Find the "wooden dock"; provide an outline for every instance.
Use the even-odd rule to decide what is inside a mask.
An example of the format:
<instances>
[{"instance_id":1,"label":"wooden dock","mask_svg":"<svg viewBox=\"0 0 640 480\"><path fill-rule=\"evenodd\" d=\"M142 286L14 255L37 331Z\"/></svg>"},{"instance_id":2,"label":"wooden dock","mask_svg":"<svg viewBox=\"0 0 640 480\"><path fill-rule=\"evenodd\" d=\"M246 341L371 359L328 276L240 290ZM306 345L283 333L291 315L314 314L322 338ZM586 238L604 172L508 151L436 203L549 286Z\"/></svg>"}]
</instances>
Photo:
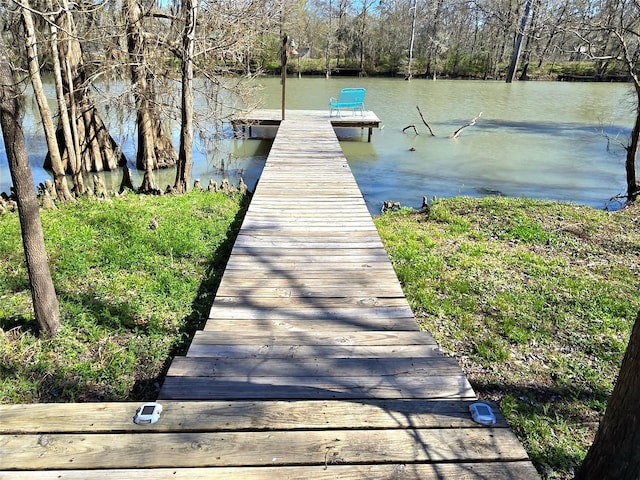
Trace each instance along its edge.
<instances>
[{"instance_id":1,"label":"wooden dock","mask_svg":"<svg viewBox=\"0 0 640 480\"><path fill-rule=\"evenodd\" d=\"M165 407L158 423L140 427L131 421L138 404L121 403L0 406L0 479L129 479L466 479L523 480L539 478L523 448L494 404L498 422L490 427L474 424L467 408L477 397L454 358L444 357L429 334L419 330L328 119L293 113L281 124L227 266L205 329L197 333L186 356L173 360L158 401Z\"/></svg>"},{"instance_id":2,"label":"wooden dock","mask_svg":"<svg viewBox=\"0 0 640 480\"><path fill-rule=\"evenodd\" d=\"M292 120L303 118L327 119L334 128L368 128L367 142L371 142L373 129L380 127L381 121L373 111L365 111L362 115L358 114L353 114L348 111L342 116L330 116L328 110L321 111L311 110L303 110L299 111L289 111L285 112L285 119ZM275 127L280 125L282 117L282 110L268 109L258 109L248 113L244 113L239 115L231 121L232 128L237 132L241 132L241 136L251 138L253 135L253 127L258 126Z\"/></svg>"}]
</instances>

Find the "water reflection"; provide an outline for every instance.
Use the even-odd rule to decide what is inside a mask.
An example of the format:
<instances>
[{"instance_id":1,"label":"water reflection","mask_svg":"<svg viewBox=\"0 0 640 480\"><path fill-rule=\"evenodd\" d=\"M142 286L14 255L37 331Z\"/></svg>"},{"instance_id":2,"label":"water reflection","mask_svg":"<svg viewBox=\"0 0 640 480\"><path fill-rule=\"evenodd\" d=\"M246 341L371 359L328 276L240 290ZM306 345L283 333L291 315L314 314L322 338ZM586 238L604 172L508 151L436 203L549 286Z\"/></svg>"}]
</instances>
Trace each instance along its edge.
<instances>
[{"instance_id":1,"label":"water reflection","mask_svg":"<svg viewBox=\"0 0 640 480\"><path fill-rule=\"evenodd\" d=\"M423 196L484 195L489 193L566 201L604 208L611 197L624 192L624 151L619 142L626 142L633 119L633 98L628 96L629 86L621 84L518 82L508 85L501 82L425 80L334 78L292 78L287 83L287 109L326 109L327 100L345 87L362 86L367 89L366 106L383 120L383 129L374 131L372 143L366 143L366 132L359 129L340 131L343 149L372 213L378 213L384 200L393 200L419 208ZM250 188L255 184L270 146L270 141L227 139L214 156L205 144L195 145L193 176L206 184L211 177L218 181L225 175L235 184L242 174ZM39 127L26 117L30 157L36 183L50 177L40 166L46 150ZM281 89L278 77L260 79L264 108L281 108ZM10 183L3 150L0 159L0 191L7 190ZM446 137L481 112L477 125L465 128L456 140ZM158 173L158 185L173 185L175 170ZM133 134L126 134L125 150L130 163L134 162ZM418 105L437 136L431 138L416 109ZM401 129L413 123L420 135ZM119 184L120 173L110 175ZM140 183L142 175L136 175L134 182ZM609 141L608 137L619 137L620 141Z\"/></svg>"}]
</instances>

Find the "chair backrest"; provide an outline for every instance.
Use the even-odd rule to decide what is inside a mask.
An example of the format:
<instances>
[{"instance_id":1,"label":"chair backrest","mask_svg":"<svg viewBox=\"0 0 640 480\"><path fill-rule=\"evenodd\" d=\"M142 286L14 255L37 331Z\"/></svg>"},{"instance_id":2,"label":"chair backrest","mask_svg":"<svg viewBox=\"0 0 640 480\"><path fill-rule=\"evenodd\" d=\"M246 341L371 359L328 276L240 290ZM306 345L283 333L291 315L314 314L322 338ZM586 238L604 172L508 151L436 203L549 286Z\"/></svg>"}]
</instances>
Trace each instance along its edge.
<instances>
[{"instance_id":1,"label":"chair backrest","mask_svg":"<svg viewBox=\"0 0 640 480\"><path fill-rule=\"evenodd\" d=\"M338 99L338 103L353 103L362 104L364 101L366 90L363 88L345 88L340 91Z\"/></svg>"}]
</instances>

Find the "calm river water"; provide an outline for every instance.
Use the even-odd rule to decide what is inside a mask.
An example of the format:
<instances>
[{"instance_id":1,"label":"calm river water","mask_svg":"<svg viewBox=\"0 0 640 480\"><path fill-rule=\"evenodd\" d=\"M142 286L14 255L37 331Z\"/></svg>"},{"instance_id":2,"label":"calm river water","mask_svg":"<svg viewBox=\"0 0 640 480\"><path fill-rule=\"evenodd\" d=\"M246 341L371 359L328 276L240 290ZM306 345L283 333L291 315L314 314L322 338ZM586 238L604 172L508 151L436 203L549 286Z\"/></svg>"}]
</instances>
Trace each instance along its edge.
<instances>
[{"instance_id":1,"label":"calm river water","mask_svg":"<svg viewBox=\"0 0 640 480\"><path fill-rule=\"evenodd\" d=\"M367 88L366 108L375 112L382 121L382 130L374 130L372 143L359 130L341 131L342 147L372 213L378 213L384 200L398 200L404 205L419 207L423 197L497 194L566 201L601 208L617 208L608 200L624 191L624 150L619 144L626 141L632 126L634 107L629 85L594 83L518 82L511 84L501 82L415 79L409 82L400 79L316 78L289 78L286 84L286 109L326 109L328 98L337 94L341 88L359 86ZM200 145L194 153L194 177L206 182L222 175L219 157L225 159L225 173L235 182L240 171L250 186L255 185L270 145L268 140L228 140L216 161ZM40 167L46 149L38 129L27 115L25 126L35 181L41 182L50 175ZM281 87L279 78L259 79L263 108L281 108ZM0 158L0 191L8 191L10 180L3 148ZM456 140L447 136L482 112L477 124L464 129ZM173 183L174 171L163 173L158 182L161 186ZM431 137L415 106L420 109L437 136ZM125 141L125 153L134 164L134 149L130 141ZM420 134L402 130L413 123Z\"/></svg>"}]
</instances>

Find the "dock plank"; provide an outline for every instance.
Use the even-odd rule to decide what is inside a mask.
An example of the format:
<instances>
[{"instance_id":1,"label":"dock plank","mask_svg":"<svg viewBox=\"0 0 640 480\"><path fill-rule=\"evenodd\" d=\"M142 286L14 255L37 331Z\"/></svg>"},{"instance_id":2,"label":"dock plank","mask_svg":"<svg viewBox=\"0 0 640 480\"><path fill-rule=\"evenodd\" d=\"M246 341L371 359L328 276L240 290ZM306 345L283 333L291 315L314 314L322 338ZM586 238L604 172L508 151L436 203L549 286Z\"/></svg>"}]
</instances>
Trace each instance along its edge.
<instances>
[{"instance_id":1,"label":"dock plank","mask_svg":"<svg viewBox=\"0 0 640 480\"><path fill-rule=\"evenodd\" d=\"M45 442L42 435L0 436L0 455L3 461L23 470L45 469L69 469L70 465L82 469L212 467L217 466L311 465L322 466L332 464L444 462L454 461L462 457L470 461L493 461L500 462L521 460L523 451L515 436L507 429L413 429L409 430L347 430L196 433L154 433L120 434L115 444L109 434L48 434Z\"/></svg>"},{"instance_id":2,"label":"dock plank","mask_svg":"<svg viewBox=\"0 0 640 480\"><path fill-rule=\"evenodd\" d=\"M304 332L283 332L276 335L269 335L264 332L252 331L242 332L242 345L287 345L303 344L309 346L381 346L437 345L435 341L427 331L357 331L335 332L325 330L317 332L312 331ZM193 340L203 344L234 345L238 343L238 335L225 332L217 332L197 331Z\"/></svg>"},{"instance_id":3,"label":"dock plank","mask_svg":"<svg viewBox=\"0 0 640 480\"><path fill-rule=\"evenodd\" d=\"M411 377L337 377L333 376L301 377L290 376L256 377L248 379L246 375L219 379L203 377L177 376L169 375L165 380L162 393L163 398L175 400L196 400L219 399L237 400L258 399L374 399L466 399L475 398L475 394L464 374L460 372L456 375L447 376Z\"/></svg>"},{"instance_id":4,"label":"dock plank","mask_svg":"<svg viewBox=\"0 0 640 480\"><path fill-rule=\"evenodd\" d=\"M413 321L415 324L415 320L408 307L353 307L315 307L311 301L307 307L277 308L266 308L254 309L249 303L244 306L214 306L211 310L210 319L222 318L227 319L260 319L265 320L278 319L319 320L341 320L347 323L351 321L360 320L364 322L369 322L372 326L380 321L393 319Z\"/></svg>"},{"instance_id":5,"label":"dock plank","mask_svg":"<svg viewBox=\"0 0 640 480\"><path fill-rule=\"evenodd\" d=\"M407 464L337 465L293 467L289 466L276 467L194 468L183 469L179 468L161 469L102 470L99 477L106 480L127 480L133 478L141 480L261 480L307 480L311 478L318 480L361 480L365 478L369 480L387 480L395 478L406 480L441 480L445 478L460 480L526 480L539 478L531 463L527 461L517 462L446 464ZM0 472L0 480L83 480L94 477L95 471L55 471L19 472Z\"/></svg>"},{"instance_id":6,"label":"dock plank","mask_svg":"<svg viewBox=\"0 0 640 480\"><path fill-rule=\"evenodd\" d=\"M521 448L513 436L503 429L477 429L460 430L414 429L410 432L394 430L353 431L271 431L267 433L254 432L202 433L186 433L178 436L164 433L131 435L121 433L119 445L111 445L107 435L96 434L97 440L92 442L93 449L83 446L82 434L52 434L46 447L38 436L1 437L0 441L2 457L20 468L29 469L41 466L64 469L71 462L85 468L134 468L195 467L221 465L264 465L267 459L273 464L293 465L300 464L324 465L328 463L450 461L463 456L470 460L518 460L522 458ZM259 455L247 456L247 444L260 451ZM39 451L39 461L34 464L30 449ZM505 448L496 449L495 444L503 443ZM20 457L26 457L28 463L21 464ZM416 449L416 442L423 447Z\"/></svg>"},{"instance_id":7,"label":"dock plank","mask_svg":"<svg viewBox=\"0 0 640 480\"><path fill-rule=\"evenodd\" d=\"M437 356L441 355L439 348L435 346L429 349L422 345L408 345L340 346L328 346L324 345L310 346L302 344L286 345L229 345L203 344L194 340L189 349L187 356L203 357L204 356L222 358L244 359L251 358L271 359L276 358L296 359L321 358L368 358L372 357L381 358L390 358L426 356L432 355Z\"/></svg>"},{"instance_id":8,"label":"dock plank","mask_svg":"<svg viewBox=\"0 0 640 480\"><path fill-rule=\"evenodd\" d=\"M244 358L242 362L225 357L211 358L202 356L176 357L172 364L172 375L179 376L220 378L245 376L249 381L259 377L321 377L329 375L333 378L353 377L383 379L382 377L394 377L409 381L419 381L429 376L452 376L460 373L459 367L455 359L438 355L423 357L401 357L383 358L375 357L353 358L324 358L313 356L293 362L289 359ZM415 380L409 377L420 377Z\"/></svg>"},{"instance_id":9,"label":"dock plank","mask_svg":"<svg viewBox=\"0 0 640 480\"><path fill-rule=\"evenodd\" d=\"M403 330L419 330L415 322L411 323L411 319L403 318L387 318L379 319L374 323L365 318L325 318L316 312L310 310L304 313L304 318L300 319L300 315L288 318L256 319L237 318L233 319L225 318L210 318L205 325L204 331L239 331L249 329L254 329L265 333L265 335L276 334L283 332L302 332L306 331L321 332L325 330L340 331L351 331L355 329L368 330L386 330L390 331Z\"/></svg>"},{"instance_id":10,"label":"dock plank","mask_svg":"<svg viewBox=\"0 0 640 480\"><path fill-rule=\"evenodd\" d=\"M371 296L363 297L321 298L316 298L312 301L308 299L291 297L287 298L279 298L257 297L251 299L250 305L255 308L270 310L275 309L284 309L285 313L289 309L320 309L321 311L328 308L339 308L343 307L352 308L388 307L395 308L406 308L406 302L405 298L392 295L384 297ZM218 307L235 305L239 307L247 306L247 300L237 297L216 297L216 302ZM305 280L298 277L298 281L302 282Z\"/></svg>"},{"instance_id":11,"label":"dock plank","mask_svg":"<svg viewBox=\"0 0 640 480\"><path fill-rule=\"evenodd\" d=\"M164 409L158 423L142 426L136 425L132 419L139 404L131 402L110 402L81 404L52 404L0 405L0 435L67 433L114 433L205 432L293 430L300 430L302 424L307 430L375 429L390 429L414 427L423 428L480 428L469 416L469 406L473 401L384 400L372 399L368 400L342 400L320 401L316 400L282 401L267 400L255 401L161 401ZM491 428L509 428L504 418L496 407L496 424Z\"/></svg>"}]
</instances>

